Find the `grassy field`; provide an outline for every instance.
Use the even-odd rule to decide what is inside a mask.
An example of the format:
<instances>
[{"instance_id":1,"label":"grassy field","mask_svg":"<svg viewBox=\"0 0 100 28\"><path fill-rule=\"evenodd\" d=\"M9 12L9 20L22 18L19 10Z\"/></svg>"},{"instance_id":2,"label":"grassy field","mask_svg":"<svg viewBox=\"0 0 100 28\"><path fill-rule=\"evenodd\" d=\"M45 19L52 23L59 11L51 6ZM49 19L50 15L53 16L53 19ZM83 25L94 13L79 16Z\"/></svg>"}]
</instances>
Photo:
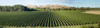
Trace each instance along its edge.
<instances>
[{"instance_id":1,"label":"grassy field","mask_svg":"<svg viewBox=\"0 0 100 28\"><path fill-rule=\"evenodd\" d=\"M95 23L100 22L100 15L89 14L83 13L76 11L53 11L49 12L39 11L32 11L30 12L0 12L0 25L7 26L14 26L21 27L22 25L22 27L26 26L37 27L37 26L44 27L53 27L62 26L66 26L79 25L87 24L91 24Z\"/></svg>"},{"instance_id":2,"label":"grassy field","mask_svg":"<svg viewBox=\"0 0 100 28\"><path fill-rule=\"evenodd\" d=\"M98 28L98 24L88 24L84 25L77 25L67 26L63 26L51 27L39 27L41 26L34 27L28 26L24 27L20 27L12 26L3 26L3 28L92 28L90 27Z\"/></svg>"}]
</instances>

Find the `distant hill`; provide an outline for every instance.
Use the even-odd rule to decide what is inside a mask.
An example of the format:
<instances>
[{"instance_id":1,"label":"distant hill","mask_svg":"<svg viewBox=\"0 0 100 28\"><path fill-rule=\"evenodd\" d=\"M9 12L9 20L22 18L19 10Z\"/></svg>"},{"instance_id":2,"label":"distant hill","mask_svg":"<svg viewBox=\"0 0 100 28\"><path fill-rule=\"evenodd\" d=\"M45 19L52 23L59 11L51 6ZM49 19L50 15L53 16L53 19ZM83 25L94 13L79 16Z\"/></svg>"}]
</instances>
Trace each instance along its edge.
<instances>
[{"instance_id":1,"label":"distant hill","mask_svg":"<svg viewBox=\"0 0 100 28\"><path fill-rule=\"evenodd\" d=\"M28 8L38 8L38 6L34 5L27 5Z\"/></svg>"},{"instance_id":2,"label":"distant hill","mask_svg":"<svg viewBox=\"0 0 100 28\"><path fill-rule=\"evenodd\" d=\"M69 6L61 5L43 5L39 6L33 5L27 5L28 8L71 8Z\"/></svg>"}]
</instances>

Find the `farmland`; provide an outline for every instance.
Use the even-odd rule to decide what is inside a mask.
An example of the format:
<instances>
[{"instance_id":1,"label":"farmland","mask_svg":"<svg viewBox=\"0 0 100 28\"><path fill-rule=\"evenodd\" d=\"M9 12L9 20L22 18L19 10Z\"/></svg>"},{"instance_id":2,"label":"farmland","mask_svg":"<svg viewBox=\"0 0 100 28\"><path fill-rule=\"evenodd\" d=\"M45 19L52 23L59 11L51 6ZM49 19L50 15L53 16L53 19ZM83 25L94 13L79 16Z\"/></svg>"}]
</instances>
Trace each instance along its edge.
<instances>
[{"instance_id":1,"label":"farmland","mask_svg":"<svg viewBox=\"0 0 100 28\"><path fill-rule=\"evenodd\" d=\"M50 27L63 26L68 26L77 25L90 24L96 23L100 22L100 15L90 14L82 13L79 11L28 11L30 12L26 11L24 12L0 12L0 25L5 26L14 26L21 27L22 26L23 27L28 26L35 27L39 26L44 27Z\"/></svg>"}]
</instances>

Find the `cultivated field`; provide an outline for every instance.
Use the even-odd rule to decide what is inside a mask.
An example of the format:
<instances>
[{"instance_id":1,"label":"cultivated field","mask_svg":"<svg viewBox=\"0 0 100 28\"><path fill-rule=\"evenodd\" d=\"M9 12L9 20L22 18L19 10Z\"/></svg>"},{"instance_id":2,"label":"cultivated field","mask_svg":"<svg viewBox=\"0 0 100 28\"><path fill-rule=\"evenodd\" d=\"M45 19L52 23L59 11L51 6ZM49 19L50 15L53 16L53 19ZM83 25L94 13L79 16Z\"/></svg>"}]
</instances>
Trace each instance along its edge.
<instances>
[{"instance_id":1,"label":"cultivated field","mask_svg":"<svg viewBox=\"0 0 100 28\"><path fill-rule=\"evenodd\" d=\"M67 26L80 25L88 24L92 24L100 22L100 15L90 14L83 13L76 11L53 11L49 12L39 11L32 11L30 12L0 12L0 25L7 26L11 26L24 27L28 26L35 27L39 27L37 26L42 27L56 27L61 26L59 27L63 26Z\"/></svg>"},{"instance_id":2,"label":"cultivated field","mask_svg":"<svg viewBox=\"0 0 100 28\"><path fill-rule=\"evenodd\" d=\"M79 25L67 26L63 26L51 27L39 27L41 26L34 27L28 26L24 27L20 27L10 26L3 26L3 28L90 28L91 27L98 28L98 24L88 24L84 25Z\"/></svg>"}]
</instances>

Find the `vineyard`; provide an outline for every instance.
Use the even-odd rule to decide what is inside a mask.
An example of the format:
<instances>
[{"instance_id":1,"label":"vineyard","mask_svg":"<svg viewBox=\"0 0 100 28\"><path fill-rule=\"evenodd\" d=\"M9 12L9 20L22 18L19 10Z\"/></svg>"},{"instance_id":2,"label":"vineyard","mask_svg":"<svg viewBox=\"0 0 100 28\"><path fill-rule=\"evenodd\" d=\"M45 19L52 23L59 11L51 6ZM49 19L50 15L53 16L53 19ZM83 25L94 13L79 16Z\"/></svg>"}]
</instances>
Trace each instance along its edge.
<instances>
[{"instance_id":1,"label":"vineyard","mask_svg":"<svg viewBox=\"0 0 100 28\"><path fill-rule=\"evenodd\" d=\"M49 11L51 12L45 11L33 11L29 12L0 12L0 25L7 26L20 26L18 27L23 26L23 27L26 26L30 26L34 27L38 26L47 27L52 27L61 26L65 26L78 25L88 24L92 24L95 23L100 22L100 15L89 14L83 13L76 11Z\"/></svg>"}]
</instances>

